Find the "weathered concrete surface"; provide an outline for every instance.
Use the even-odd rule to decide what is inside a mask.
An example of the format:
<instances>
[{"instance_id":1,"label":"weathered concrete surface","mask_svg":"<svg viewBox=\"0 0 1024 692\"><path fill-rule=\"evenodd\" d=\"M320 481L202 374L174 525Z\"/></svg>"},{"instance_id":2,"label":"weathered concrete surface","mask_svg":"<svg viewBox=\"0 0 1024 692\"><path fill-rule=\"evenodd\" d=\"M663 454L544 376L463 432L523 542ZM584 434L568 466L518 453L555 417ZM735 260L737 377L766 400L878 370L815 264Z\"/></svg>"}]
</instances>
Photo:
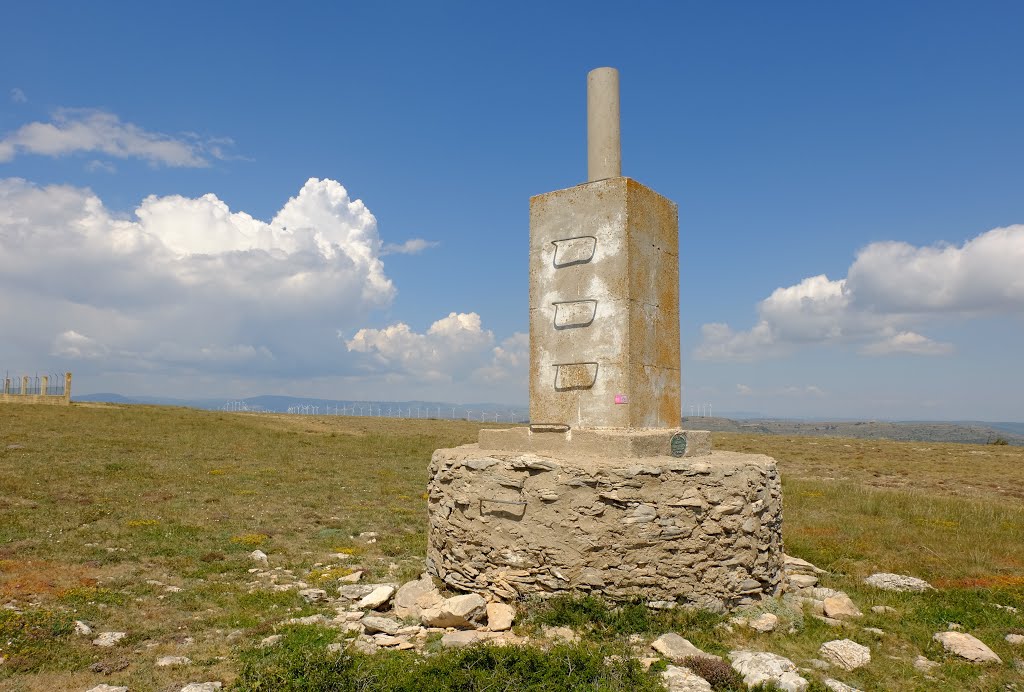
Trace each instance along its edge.
<instances>
[{"instance_id":1,"label":"weathered concrete surface","mask_svg":"<svg viewBox=\"0 0 1024 692\"><path fill-rule=\"evenodd\" d=\"M537 196L530 201L530 421L535 424L559 424L579 428L678 428L681 413L680 382L678 216L676 204L628 177L615 177Z\"/></svg>"},{"instance_id":2,"label":"weathered concrete surface","mask_svg":"<svg viewBox=\"0 0 1024 692\"><path fill-rule=\"evenodd\" d=\"M619 71L609 67L602 67L590 71L587 76L587 90L588 180L592 181L621 176L620 102L619 97Z\"/></svg>"},{"instance_id":3,"label":"weathered concrete surface","mask_svg":"<svg viewBox=\"0 0 1024 692\"><path fill-rule=\"evenodd\" d=\"M568 457L627 457L642 458L672 455L672 437L678 433L686 440L684 457L709 455L712 450L711 432L675 429L571 429L564 431L536 430L528 426L505 429L482 429L478 435L479 446L483 449L530 452L540 454Z\"/></svg>"},{"instance_id":4,"label":"weathered concrete surface","mask_svg":"<svg viewBox=\"0 0 1024 692\"><path fill-rule=\"evenodd\" d=\"M613 599L643 598L648 601L677 601L715 609L734 607L779 594L782 581L781 488L775 461L767 456L725 452L690 458L654 457L646 459L573 456L569 458L480 449L476 444L436 451L432 457L428 499L429 520L428 571L454 588L509 599L528 594L549 594L575 591L596 592Z\"/></svg>"}]
</instances>

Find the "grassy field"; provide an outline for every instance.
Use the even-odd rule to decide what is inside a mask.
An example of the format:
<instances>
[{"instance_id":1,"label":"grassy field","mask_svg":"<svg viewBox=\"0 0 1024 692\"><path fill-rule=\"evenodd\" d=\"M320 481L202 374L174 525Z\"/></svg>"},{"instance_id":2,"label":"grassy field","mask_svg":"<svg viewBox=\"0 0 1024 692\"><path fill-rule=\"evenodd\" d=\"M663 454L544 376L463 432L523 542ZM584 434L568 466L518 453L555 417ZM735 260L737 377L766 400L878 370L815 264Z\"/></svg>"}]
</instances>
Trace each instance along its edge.
<instances>
[{"instance_id":1,"label":"grassy field","mask_svg":"<svg viewBox=\"0 0 1024 692\"><path fill-rule=\"evenodd\" d=\"M305 604L293 591L252 590L249 554L255 547L312 584L338 577L321 569L333 553L351 554L351 564L365 570L364 581L404 581L422 572L426 527L425 502L426 466L433 449L473 441L481 424L449 421L235 414L169 408L79 404L69 408L17 405L0 408L0 607L0 688L7 690L85 690L101 683L129 685L132 690L177 690L188 681L221 680L240 689L261 689L260 666L301 666L321 659L324 641L338 636L321 628L279 628L285 619L332 610ZM784 481L786 550L829 570L822 584L847 591L868 614L860 624L886 631L880 638L859 628L840 633L811 618L793 618L796 633L724 632L715 616L631 614L631 619L576 603L530 605L520 628L527 634L543 624L573 623L586 635L580 647L554 657L576 671L601 666L607 652L629 652L630 635L651 639L670 628L716 654L741 646L771 650L804 665L823 641L847 636L872 647L871 665L841 678L864 689L1024 690L1023 651L1004 642L1006 632L1024 633L1024 449L1017 447L720 434L714 438L717 448L763 452L778 458ZM339 676L362 670L364 690L375 688L364 680L408 678L411 670L449 680L472 667L463 654L438 658L433 671L414 667L410 654L380 654L378 663L352 662ZM982 668L948 658L930 638L953 621L994 648L1006 663ZM861 586L860 579L876 570L908 573L927 579L940 589L925 595L885 594ZM129 636L112 649L99 649L72 632L76 618ZM256 641L282 630L292 659L270 660L253 652ZM606 689L638 689L651 681L634 670L608 668ZM928 681L910 665L917 653L943 662ZM193 662L185 668L155 668L156 658L184 654ZM898 608L898 616L874 615L866 607L878 604Z\"/></svg>"},{"instance_id":2,"label":"grassy field","mask_svg":"<svg viewBox=\"0 0 1024 692\"><path fill-rule=\"evenodd\" d=\"M1024 446L1024 436L1019 426L1024 424L1002 423L943 422L835 421L812 421L753 419L733 419L721 417L684 417L681 422L684 429L700 429L722 432L764 435L772 434L790 437L824 437L925 442L949 442L973 444L985 444L1001 441L1009 445Z\"/></svg>"}]
</instances>

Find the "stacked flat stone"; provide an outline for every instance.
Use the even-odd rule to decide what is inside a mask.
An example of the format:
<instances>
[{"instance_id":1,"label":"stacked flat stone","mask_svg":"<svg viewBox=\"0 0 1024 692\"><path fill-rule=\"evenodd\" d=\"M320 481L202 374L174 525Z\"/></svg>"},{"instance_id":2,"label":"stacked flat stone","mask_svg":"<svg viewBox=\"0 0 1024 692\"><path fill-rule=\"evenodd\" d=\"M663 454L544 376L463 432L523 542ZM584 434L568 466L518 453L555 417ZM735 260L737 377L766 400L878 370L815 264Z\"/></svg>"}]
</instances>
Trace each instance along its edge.
<instances>
[{"instance_id":1,"label":"stacked flat stone","mask_svg":"<svg viewBox=\"0 0 1024 692\"><path fill-rule=\"evenodd\" d=\"M778 594L782 580L781 489L775 462L767 456L722 452L688 458L558 458L480 449L476 444L435 451L430 468L428 570L455 589L490 593L503 600L531 594L596 592L613 599L679 602L717 610L735 607Z\"/></svg>"}]
</instances>

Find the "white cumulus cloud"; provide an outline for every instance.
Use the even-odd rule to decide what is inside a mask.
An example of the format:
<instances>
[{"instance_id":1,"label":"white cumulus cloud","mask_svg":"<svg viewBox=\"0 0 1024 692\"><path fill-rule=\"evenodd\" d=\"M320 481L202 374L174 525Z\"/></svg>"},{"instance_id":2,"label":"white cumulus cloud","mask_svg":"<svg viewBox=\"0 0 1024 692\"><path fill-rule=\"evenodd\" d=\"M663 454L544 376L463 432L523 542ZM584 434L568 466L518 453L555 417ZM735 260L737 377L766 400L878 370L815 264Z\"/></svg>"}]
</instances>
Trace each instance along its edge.
<instances>
[{"instance_id":1,"label":"white cumulus cloud","mask_svg":"<svg viewBox=\"0 0 1024 692\"><path fill-rule=\"evenodd\" d=\"M336 331L357 324L369 311L389 306L397 291L385 272L375 217L360 200L352 200L341 183L310 178L268 223L231 208L214 195L146 197L131 215L115 213L88 189L58 185L41 187L17 178L0 182L0 324L17 325L0 340L0 360L9 367L43 368L39 355L49 353L77 372L146 372L174 377L176 373L272 373L283 378L344 372L344 351L337 342Z\"/></svg>"},{"instance_id":2,"label":"white cumulus cloud","mask_svg":"<svg viewBox=\"0 0 1024 692\"><path fill-rule=\"evenodd\" d=\"M413 238L399 244L393 243L388 243L384 245L382 252L383 255L392 254L406 254L413 255L418 254L429 248L435 247L440 244L435 241L430 241L419 238Z\"/></svg>"},{"instance_id":3,"label":"white cumulus cloud","mask_svg":"<svg viewBox=\"0 0 1024 692\"><path fill-rule=\"evenodd\" d=\"M816 344L856 344L862 354L876 356L893 354L944 355L953 352L953 345L935 341L915 330L938 317L968 318L979 315L1024 314L1024 224L989 230L959 246L945 244L919 248L903 242L874 242L860 251L844 279L832 280L823 275L810 277L793 286L778 288L758 305L758 322L748 330L736 330L721 322L702 325L702 340L695 351L695 357L702 360L749 361L788 354L802 346Z\"/></svg>"},{"instance_id":4,"label":"white cumulus cloud","mask_svg":"<svg viewBox=\"0 0 1024 692\"><path fill-rule=\"evenodd\" d=\"M208 167L211 158L226 158L225 146L231 142L222 138L205 140L195 135L175 136L148 131L134 124L121 121L117 115L102 110L82 109L58 109L50 122L32 122L24 125L0 139L0 162L13 160L18 154L30 154L57 157L78 153L98 153L121 159L137 158L154 165L174 167Z\"/></svg>"},{"instance_id":5,"label":"white cumulus cloud","mask_svg":"<svg viewBox=\"0 0 1024 692\"><path fill-rule=\"evenodd\" d=\"M865 345L859 350L863 355L881 356L901 353L919 355L948 355L954 351L952 344L935 341L923 335L910 331L904 331L889 335L877 341Z\"/></svg>"},{"instance_id":6,"label":"white cumulus cloud","mask_svg":"<svg viewBox=\"0 0 1024 692\"><path fill-rule=\"evenodd\" d=\"M478 313L453 313L434 322L425 332L419 333L401 322L380 329L366 328L358 330L345 344L350 352L364 354L363 366L367 372L403 377L412 382L450 382L460 380L492 382L518 376L525 378L526 367L528 363L528 337L518 332L496 346L494 334L483 327Z\"/></svg>"}]
</instances>

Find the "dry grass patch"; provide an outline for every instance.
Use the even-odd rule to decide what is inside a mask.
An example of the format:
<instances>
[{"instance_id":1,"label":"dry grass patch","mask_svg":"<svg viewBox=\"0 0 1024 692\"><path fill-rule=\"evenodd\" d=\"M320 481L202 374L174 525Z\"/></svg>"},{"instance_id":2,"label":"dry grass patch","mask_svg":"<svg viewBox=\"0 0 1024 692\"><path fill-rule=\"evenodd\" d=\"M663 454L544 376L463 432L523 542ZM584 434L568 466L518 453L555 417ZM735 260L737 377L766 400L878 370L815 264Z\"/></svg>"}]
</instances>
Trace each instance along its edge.
<instances>
[{"instance_id":1,"label":"dry grass patch","mask_svg":"<svg viewBox=\"0 0 1024 692\"><path fill-rule=\"evenodd\" d=\"M714 445L719 449L768 454L776 459L785 477L821 481L848 481L866 487L907 489L951 496L1024 503L1024 485L1021 481L1024 467L1024 447L946 443L903 442L841 438L820 438L724 433L714 433Z\"/></svg>"}]
</instances>

